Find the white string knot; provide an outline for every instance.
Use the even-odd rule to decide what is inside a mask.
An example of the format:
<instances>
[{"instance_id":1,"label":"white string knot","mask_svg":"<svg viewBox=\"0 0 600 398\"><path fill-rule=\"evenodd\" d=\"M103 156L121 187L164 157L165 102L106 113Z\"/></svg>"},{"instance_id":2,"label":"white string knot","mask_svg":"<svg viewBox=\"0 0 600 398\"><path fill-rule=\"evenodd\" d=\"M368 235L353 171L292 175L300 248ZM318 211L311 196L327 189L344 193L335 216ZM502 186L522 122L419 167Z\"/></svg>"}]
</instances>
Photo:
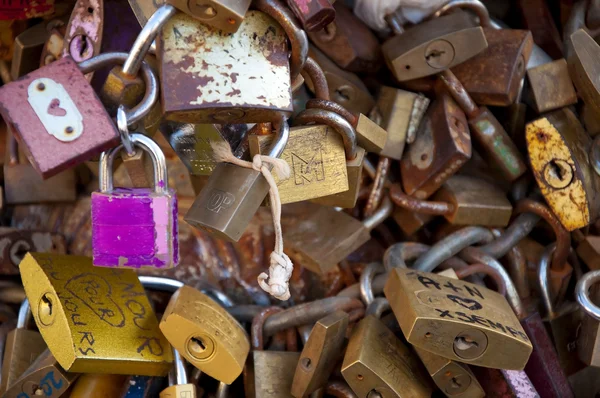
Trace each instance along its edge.
<instances>
[{"instance_id":1,"label":"white string knot","mask_svg":"<svg viewBox=\"0 0 600 398\"><path fill-rule=\"evenodd\" d=\"M283 251L283 241L281 223L281 201L276 183L269 169L265 164L271 164L279 179L284 180L289 178L291 173L290 168L285 160L268 156L260 155L255 155L252 162L239 159L234 156L228 143L226 142L212 142L213 156L217 162L228 162L243 167L253 169L262 173L269 185L269 195L275 235L275 247L273 251L270 255L270 261L269 274L262 273L257 277L259 285L263 290L279 300L287 300L290 298L289 285L289 280L293 271L293 264L289 258Z\"/></svg>"}]
</instances>

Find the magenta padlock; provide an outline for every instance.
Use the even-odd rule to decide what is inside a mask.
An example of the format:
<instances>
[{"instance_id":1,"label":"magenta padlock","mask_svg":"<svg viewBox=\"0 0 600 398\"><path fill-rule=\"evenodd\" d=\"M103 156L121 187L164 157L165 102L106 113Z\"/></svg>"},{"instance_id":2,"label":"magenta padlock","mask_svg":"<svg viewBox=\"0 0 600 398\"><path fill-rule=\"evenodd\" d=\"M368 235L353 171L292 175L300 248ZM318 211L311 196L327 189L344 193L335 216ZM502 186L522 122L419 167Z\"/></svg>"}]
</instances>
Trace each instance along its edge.
<instances>
[{"instance_id":1,"label":"magenta padlock","mask_svg":"<svg viewBox=\"0 0 600 398\"><path fill-rule=\"evenodd\" d=\"M48 178L117 145L119 141L119 134L100 100L77 64L69 56L34 71L0 88L0 112L5 121L11 126L20 145L32 165L44 178Z\"/></svg>"},{"instance_id":2,"label":"magenta padlock","mask_svg":"<svg viewBox=\"0 0 600 398\"><path fill-rule=\"evenodd\" d=\"M154 188L113 188L112 165L115 157L123 147L122 144L107 152L102 153L100 158L99 175L100 190L91 194L93 262L94 266L111 267L138 268L148 267L165 269L175 267L179 262L177 206L177 200L175 192L167 187L167 169L165 156L159 147L152 139L140 134L131 134L130 139L135 148L144 150L152 157L154 169Z\"/></svg>"}]
</instances>

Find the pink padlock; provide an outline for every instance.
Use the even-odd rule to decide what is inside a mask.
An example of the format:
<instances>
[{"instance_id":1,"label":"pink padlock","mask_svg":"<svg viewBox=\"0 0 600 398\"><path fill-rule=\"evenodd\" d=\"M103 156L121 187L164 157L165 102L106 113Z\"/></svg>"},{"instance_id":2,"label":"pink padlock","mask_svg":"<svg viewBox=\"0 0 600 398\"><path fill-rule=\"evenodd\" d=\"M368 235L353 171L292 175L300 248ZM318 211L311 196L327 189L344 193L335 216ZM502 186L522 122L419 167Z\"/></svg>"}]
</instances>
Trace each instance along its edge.
<instances>
[{"instance_id":1,"label":"pink padlock","mask_svg":"<svg viewBox=\"0 0 600 398\"><path fill-rule=\"evenodd\" d=\"M92 215L92 232L93 262L94 266L111 267L140 268L146 267L159 268L171 268L177 265L179 261L177 211L177 201L175 192L167 187L167 169L165 156L157 144L151 139L141 134L130 134L130 139L133 145L146 151L152 157L154 168L154 188L113 188L112 166L114 158L124 146L121 145L101 155L99 174L100 191L93 193L91 205Z\"/></svg>"}]
</instances>

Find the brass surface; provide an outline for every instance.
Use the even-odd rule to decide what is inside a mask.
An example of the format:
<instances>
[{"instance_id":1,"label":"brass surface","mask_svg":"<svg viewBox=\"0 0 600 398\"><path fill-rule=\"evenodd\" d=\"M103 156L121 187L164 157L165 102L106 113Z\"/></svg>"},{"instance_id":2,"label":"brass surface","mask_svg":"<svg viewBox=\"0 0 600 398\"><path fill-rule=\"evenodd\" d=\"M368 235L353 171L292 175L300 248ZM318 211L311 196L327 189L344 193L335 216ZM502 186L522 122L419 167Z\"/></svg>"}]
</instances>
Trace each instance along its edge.
<instances>
[{"instance_id":1,"label":"brass surface","mask_svg":"<svg viewBox=\"0 0 600 398\"><path fill-rule=\"evenodd\" d=\"M384 292L408 342L415 346L449 359L480 366L518 370L523 369L532 351L532 345L506 299L497 293L482 287L459 280L455 280L434 274L396 268L392 270L384 289Z\"/></svg>"},{"instance_id":2,"label":"brass surface","mask_svg":"<svg viewBox=\"0 0 600 398\"><path fill-rule=\"evenodd\" d=\"M564 58L538 66L534 68L528 69L527 74L532 92L536 109L538 113L542 113L567 106L576 104L578 100L569 72L567 62Z\"/></svg>"},{"instance_id":3,"label":"brass surface","mask_svg":"<svg viewBox=\"0 0 600 398\"><path fill-rule=\"evenodd\" d=\"M286 161L290 167L291 175L289 179L280 181L277 175L273 175L277 184L282 204L297 202L348 191L349 187L346 166L346 158L341 135L331 128L323 125L291 127L288 142L280 158ZM274 135L250 135L249 140L250 152L252 156L267 153L272 142Z\"/></svg>"},{"instance_id":4,"label":"brass surface","mask_svg":"<svg viewBox=\"0 0 600 398\"><path fill-rule=\"evenodd\" d=\"M358 145L364 148L366 152L370 152L379 154L384 148L387 142L388 132L362 113L358 117L357 123L355 127Z\"/></svg>"},{"instance_id":5,"label":"brass surface","mask_svg":"<svg viewBox=\"0 0 600 398\"><path fill-rule=\"evenodd\" d=\"M160 323L160 328L164 335L174 348L190 363L211 377L228 384L232 383L241 373L250 349L250 342L244 329L226 310L207 296L195 289L188 286L183 286L172 296Z\"/></svg>"},{"instance_id":6,"label":"brass surface","mask_svg":"<svg viewBox=\"0 0 600 398\"><path fill-rule=\"evenodd\" d=\"M122 66L118 65L111 69L99 93L100 98L107 109L112 115L116 115L118 107L122 104L128 108L132 108L140 102L144 96L145 90L145 84L143 80L140 76L129 76L124 74L122 70Z\"/></svg>"},{"instance_id":7,"label":"brass surface","mask_svg":"<svg viewBox=\"0 0 600 398\"><path fill-rule=\"evenodd\" d=\"M170 386L160 392L159 397L162 398L196 398L196 386L193 384L184 384L182 385L176 385Z\"/></svg>"},{"instance_id":8,"label":"brass surface","mask_svg":"<svg viewBox=\"0 0 600 398\"><path fill-rule=\"evenodd\" d=\"M174 6L180 10L206 24L214 27L226 33L233 33L238 30L251 3L251 0L166 0L166 3Z\"/></svg>"},{"instance_id":9,"label":"brass surface","mask_svg":"<svg viewBox=\"0 0 600 398\"><path fill-rule=\"evenodd\" d=\"M64 369L71 372L153 375L160 376L166 375L172 366L172 357L170 345L161 333L153 310L135 272L130 270L93 267L91 257L36 253L28 253L21 262L20 269L23 282L35 321L50 350Z\"/></svg>"},{"instance_id":10,"label":"brass surface","mask_svg":"<svg viewBox=\"0 0 600 398\"><path fill-rule=\"evenodd\" d=\"M595 236L587 235L583 241L579 242L576 250L577 254L585 264L591 270L596 270L600 269L600 236Z\"/></svg>"},{"instance_id":11,"label":"brass surface","mask_svg":"<svg viewBox=\"0 0 600 398\"><path fill-rule=\"evenodd\" d=\"M0 394L3 394L25 372L34 361L47 347L40 333L36 331L18 328L11 331L7 334L4 349L4 354L2 362L2 371L0 389Z\"/></svg>"},{"instance_id":12,"label":"brass surface","mask_svg":"<svg viewBox=\"0 0 600 398\"><path fill-rule=\"evenodd\" d=\"M293 398L290 392L292 386L294 371L300 357L300 353L294 352L266 351L253 350L254 372L255 376L254 383L255 398Z\"/></svg>"}]
</instances>

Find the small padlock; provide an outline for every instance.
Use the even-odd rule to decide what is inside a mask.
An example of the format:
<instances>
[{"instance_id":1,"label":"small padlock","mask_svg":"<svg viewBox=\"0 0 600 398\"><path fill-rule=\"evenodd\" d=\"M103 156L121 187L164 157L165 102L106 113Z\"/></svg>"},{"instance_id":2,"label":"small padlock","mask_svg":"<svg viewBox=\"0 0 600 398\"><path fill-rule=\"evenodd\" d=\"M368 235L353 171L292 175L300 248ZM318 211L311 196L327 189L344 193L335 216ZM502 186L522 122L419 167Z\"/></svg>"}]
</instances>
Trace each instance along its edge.
<instances>
[{"instance_id":1,"label":"small padlock","mask_svg":"<svg viewBox=\"0 0 600 398\"><path fill-rule=\"evenodd\" d=\"M0 110L3 118L14 130L33 167L45 178L50 177L118 144L119 135L115 127L95 93L77 64L69 57L65 57L26 75L14 82L6 84L0 88L0 101L3 105Z\"/></svg>"},{"instance_id":2,"label":"small padlock","mask_svg":"<svg viewBox=\"0 0 600 398\"><path fill-rule=\"evenodd\" d=\"M356 16L352 12L347 6L340 2L333 5L335 12L335 20L321 31L309 32L309 38L313 43L342 69L352 72L374 72L379 68L381 56L381 48L377 39L373 32Z\"/></svg>"},{"instance_id":3,"label":"small padlock","mask_svg":"<svg viewBox=\"0 0 600 398\"><path fill-rule=\"evenodd\" d=\"M94 267L90 257L36 253L28 253L20 264L20 269L25 291L30 302L35 321L50 350L62 367L69 372L153 375L162 376L167 374L172 365L172 358L169 344L160 331L154 312L136 274L131 270Z\"/></svg>"},{"instance_id":4,"label":"small padlock","mask_svg":"<svg viewBox=\"0 0 600 398\"><path fill-rule=\"evenodd\" d=\"M305 203L307 216L288 228L284 230L283 234L286 245L286 251L306 268L318 274L324 274L330 270L370 239L370 232L389 217L393 209L391 201L386 197L377 211L371 216L361 222L342 211L338 211L331 207Z\"/></svg>"},{"instance_id":5,"label":"small padlock","mask_svg":"<svg viewBox=\"0 0 600 398\"><path fill-rule=\"evenodd\" d=\"M401 168L402 185L406 193L419 199L426 199L438 189L444 182L448 178L459 170L471 156L471 139L466 119L463 112L449 95L442 93L429 108L424 119L421 123L415 140L404 153L400 164Z\"/></svg>"},{"instance_id":6,"label":"small padlock","mask_svg":"<svg viewBox=\"0 0 600 398\"><path fill-rule=\"evenodd\" d=\"M527 169L521 154L500 123L487 107L478 107L467 92L462 84L450 70L440 72L439 78L466 115L475 147L484 157L489 165L497 169L507 181L512 182L522 175Z\"/></svg>"},{"instance_id":7,"label":"small padlock","mask_svg":"<svg viewBox=\"0 0 600 398\"><path fill-rule=\"evenodd\" d=\"M173 369L169 374L169 387L161 391L159 395L160 398L196 398L196 385L188 382L187 374L184 361L177 350L173 347L173 352L174 364Z\"/></svg>"},{"instance_id":8,"label":"small padlock","mask_svg":"<svg viewBox=\"0 0 600 398\"><path fill-rule=\"evenodd\" d=\"M577 117L567 107L546 114L542 117L527 124L526 129L527 150L531 167L537 183L546 202L565 228L570 231L586 226L597 218L600 208L597 188L600 181L590 164L590 160L587 152L591 145L591 139L585 131Z\"/></svg>"},{"instance_id":9,"label":"small padlock","mask_svg":"<svg viewBox=\"0 0 600 398\"><path fill-rule=\"evenodd\" d=\"M210 175L217 165L213 157L213 152L211 144L215 142L228 142L233 150L237 148L239 144L248 132L248 126L245 124L181 124L173 122L166 122L161 124L160 130L171 146L192 175L197 176L205 176Z\"/></svg>"},{"instance_id":10,"label":"small padlock","mask_svg":"<svg viewBox=\"0 0 600 398\"><path fill-rule=\"evenodd\" d=\"M132 144L145 151L152 157L154 164L154 188L113 188L112 173L113 158L121 151L123 145L118 146L109 152L105 152L101 155L99 178L100 190L92 194L92 230L94 265L105 267L124 267L139 268L143 267L172 268L179 263L177 200L175 192L167 187L167 169L164 154L155 142L142 134L130 134Z\"/></svg>"},{"instance_id":11,"label":"small padlock","mask_svg":"<svg viewBox=\"0 0 600 398\"><path fill-rule=\"evenodd\" d=\"M286 36L280 25L268 15L259 11L251 10L247 14L238 31L230 34L212 28L186 14L178 13L169 19L157 41L163 114L167 120L192 123L226 123L259 122L277 120L279 113L289 115L292 111L291 85ZM228 56L224 58L218 49L227 48ZM204 51L195 51L201 47Z\"/></svg>"},{"instance_id":12,"label":"small padlock","mask_svg":"<svg viewBox=\"0 0 600 398\"><path fill-rule=\"evenodd\" d=\"M303 0L287 0L288 5L294 14L299 20L304 29L308 32L316 32L325 28L335 20L336 12L330 0L321 0L309 1L307 2Z\"/></svg>"},{"instance_id":13,"label":"small padlock","mask_svg":"<svg viewBox=\"0 0 600 398\"><path fill-rule=\"evenodd\" d=\"M430 100L422 94L414 93L387 86L381 86L377 101L377 108L381 117L381 125L388 133L387 140L383 149L381 150L380 155L397 160L401 159L404 152L405 144L411 144L415 140L418 129L429 105Z\"/></svg>"},{"instance_id":14,"label":"small padlock","mask_svg":"<svg viewBox=\"0 0 600 398\"><path fill-rule=\"evenodd\" d=\"M19 379L14 381L3 396L7 398L20 398L42 396L54 398L59 398L66 392L79 375L78 373L70 373L65 371L51 353L49 349L46 349L37 357Z\"/></svg>"},{"instance_id":15,"label":"small padlock","mask_svg":"<svg viewBox=\"0 0 600 398\"><path fill-rule=\"evenodd\" d=\"M578 99L569 72L567 62L564 58L555 61L537 66L537 67L528 69L527 74L534 101L536 110L539 114L578 103Z\"/></svg>"},{"instance_id":16,"label":"small padlock","mask_svg":"<svg viewBox=\"0 0 600 398\"><path fill-rule=\"evenodd\" d=\"M487 48L488 44L482 28L473 22L467 13L459 10L451 14L423 22L408 29L403 34L397 34L383 44L382 48L386 62L397 80L402 81L415 79L439 73L440 71L457 65L473 57Z\"/></svg>"},{"instance_id":17,"label":"small padlock","mask_svg":"<svg viewBox=\"0 0 600 398\"><path fill-rule=\"evenodd\" d=\"M21 376L30 366L35 359L47 348L43 338L39 332L32 330L28 330L28 324L31 319L31 312L28 300L26 298L19 308L16 329L12 330L7 334L6 338L2 363L2 372L0 388L0 394L4 394Z\"/></svg>"},{"instance_id":18,"label":"small padlock","mask_svg":"<svg viewBox=\"0 0 600 398\"><path fill-rule=\"evenodd\" d=\"M241 374L249 352L250 344L247 336L241 325L218 304L207 296L197 290L187 286L183 286L174 293L163 315L160 325L161 330L167 339L191 364L209 376L230 385Z\"/></svg>"},{"instance_id":19,"label":"small padlock","mask_svg":"<svg viewBox=\"0 0 600 398\"><path fill-rule=\"evenodd\" d=\"M342 311L337 311L316 322L311 331L300 355L300 359L296 368L291 389L291 395L297 398L301 398L316 391L324 386L331 375L337 362L340 357L345 341L346 332L348 324L348 315Z\"/></svg>"},{"instance_id":20,"label":"small padlock","mask_svg":"<svg viewBox=\"0 0 600 398\"><path fill-rule=\"evenodd\" d=\"M75 4L65 31L64 41L63 56L69 56L77 62L81 62L100 54L102 45L104 22L104 1L84 0L78 0ZM86 77L90 82L94 73L89 73Z\"/></svg>"},{"instance_id":21,"label":"small padlock","mask_svg":"<svg viewBox=\"0 0 600 398\"><path fill-rule=\"evenodd\" d=\"M528 63L533 47L533 41L531 32L525 30L497 29L486 27L483 31L489 46L472 58L452 68L452 71L463 84L466 90L476 103L482 105L508 106L514 103L520 90L521 81L525 75Z\"/></svg>"},{"instance_id":22,"label":"small padlock","mask_svg":"<svg viewBox=\"0 0 600 398\"><path fill-rule=\"evenodd\" d=\"M186 222L197 228L201 228L210 232L219 238L234 241L239 239L268 193L269 185L261 172L227 163L219 163L211 175L207 183L198 196L184 218ZM267 155L277 157L284 151L289 135L289 127L286 120L281 119L276 127L277 131L276 136Z\"/></svg>"},{"instance_id":23,"label":"small padlock","mask_svg":"<svg viewBox=\"0 0 600 398\"><path fill-rule=\"evenodd\" d=\"M386 295L408 342L418 347L447 358L474 365L520 370L524 368L532 349L530 342L505 298L497 293L463 281L457 281L434 274L405 269L393 269L384 289ZM423 302L436 303L431 305ZM407 313L406 308L412 309Z\"/></svg>"}]
</instances>

